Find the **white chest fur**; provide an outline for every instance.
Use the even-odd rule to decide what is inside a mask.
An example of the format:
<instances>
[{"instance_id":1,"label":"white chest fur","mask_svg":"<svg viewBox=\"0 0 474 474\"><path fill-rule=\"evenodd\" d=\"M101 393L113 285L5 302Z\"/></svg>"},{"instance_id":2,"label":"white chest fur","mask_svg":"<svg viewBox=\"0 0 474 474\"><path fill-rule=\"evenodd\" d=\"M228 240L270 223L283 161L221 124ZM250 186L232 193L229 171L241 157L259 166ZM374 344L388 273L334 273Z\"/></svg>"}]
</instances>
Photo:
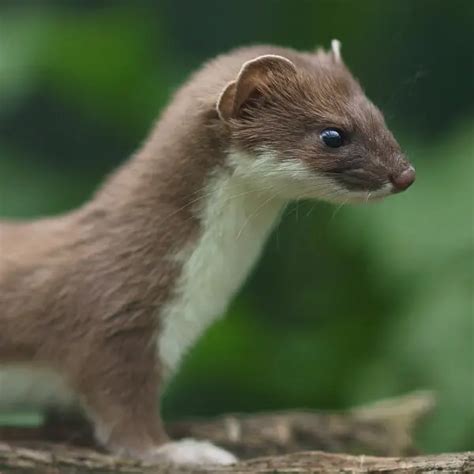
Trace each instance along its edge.
<instances>
[{"instance_id":1,"label":"white chest fur","mask_svg":"<svg viewBox=\"0 0 474 474\"><path fill-rule=\"evenodd\" d=\"M160 361L168 373L176 368L183 354L209 325L224 312L232 297L247 275L259 255L263 245L279 214L283 207L283 201L271 194L249 189L240 178L223 175L212 180L203 198L202 215L203 231L196 245L179 257L183 259L183 269L176 291L176 296L161 314L162 329L158 341L158 350Z\"/></svg>"}]
</instances>

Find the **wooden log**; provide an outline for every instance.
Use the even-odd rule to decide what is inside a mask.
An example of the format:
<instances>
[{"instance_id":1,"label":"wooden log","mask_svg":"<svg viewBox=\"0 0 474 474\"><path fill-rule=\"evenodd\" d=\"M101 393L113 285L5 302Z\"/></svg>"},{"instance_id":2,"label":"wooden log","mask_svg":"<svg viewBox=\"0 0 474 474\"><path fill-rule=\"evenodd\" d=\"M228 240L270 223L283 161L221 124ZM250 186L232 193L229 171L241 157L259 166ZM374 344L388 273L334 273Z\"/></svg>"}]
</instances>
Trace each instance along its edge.
<instances>
[{"instance_id":1,"label":"wooden log","mask_svg":"<svg viewBox=\"0 0 474 474\"><path fill-rule=\"evenodd\" d=\"M50 449L29 449L0 444L0 473L16 472L26 474L139 474L199 474L224 473L228 474L285 473L316 473L345 472L358 473L371 472L410 473L433 472L470 473L474 472L474 452L420 456L404 458L396 457L379 457L328 453L316 451L296 453L280 456L263 457L241 462L230 466L209 466L204 468L167 466L145 466L139 463L120 459L83 448L78 448L56 445Z\"/></svg>"},{"instance_id":2,"label":"wooden log","mask_svg":"<svg viewBox=\"0 0 474 474\"><path fill-rule=\"evenodd\" d=\"M434 397L432 393L419 391L405 396L381 401L346 411L334 412L292 411L242 415L226 415L213 420L191 420L169 424L168 430L173 438L193 437L200 439L208 439L236 454L240 458L247 459L252 457L291 453L297 451L314 450L385 456L400 456L417 454L413 436L414 427L434 408Z\"/></svg>"},{"instance_id":3,"label":"wooden log","mask_svg":"<svg viewBox=\"0 0 474 474\"><path fill-rule=\"evenodd\" d=\"M232 466L199 468L178 468L174 466L146 466L137 462L118 458L91 448L90 432L84 432L79 435L66 426L54 431L51 426L33 429L21 428L0 428L0 439L5 440L0 446L0 473L9 472L56 474L137 473L153 474L230 473L367 472L474 472L474 453L445 454L429 456L401 457L416 454L416 449L412 434L416 425L434 406L433 394L426 392L417 392L409 395L346 411L334 412L289 411L275 413L228 415L211 420L192 420L170 423L168 429L174 438L191 437L209 440L237 454L242 461ZM71 445L71 439L77 444Z\"/></svg>"}]
</instances>

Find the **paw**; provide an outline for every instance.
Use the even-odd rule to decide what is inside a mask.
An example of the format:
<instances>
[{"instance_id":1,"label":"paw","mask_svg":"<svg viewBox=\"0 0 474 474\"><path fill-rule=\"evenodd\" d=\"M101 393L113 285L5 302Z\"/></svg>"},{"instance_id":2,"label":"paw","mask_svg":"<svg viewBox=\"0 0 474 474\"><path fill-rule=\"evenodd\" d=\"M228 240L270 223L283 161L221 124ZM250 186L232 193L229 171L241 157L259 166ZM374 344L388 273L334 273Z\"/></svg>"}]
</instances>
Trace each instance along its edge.
<instances>
[{"instance_id":1,"label":"paw","mask_svg":"<svg viewBox=\"0 0 474 474\"><path fill-rule=\"evenodd\" d=\"M206 441L199 441L192 439L183 439L183 440L167 443L154 450L149 459L150 462L157 463L168 463L189 465L212 464L229 465L237 462L237 458L233 454Z\"/></svg>"}]
</instances>

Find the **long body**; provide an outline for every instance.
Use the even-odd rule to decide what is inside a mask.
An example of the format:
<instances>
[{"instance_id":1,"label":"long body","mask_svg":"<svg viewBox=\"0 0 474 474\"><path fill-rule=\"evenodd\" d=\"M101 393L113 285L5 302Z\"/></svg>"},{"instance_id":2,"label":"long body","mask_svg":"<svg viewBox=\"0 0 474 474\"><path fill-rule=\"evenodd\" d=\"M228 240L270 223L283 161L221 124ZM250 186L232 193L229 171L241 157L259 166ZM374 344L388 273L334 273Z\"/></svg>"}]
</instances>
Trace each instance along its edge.
<instances>
[{"instance_id":1,"label":"long body","mask_svg":"<svg viewBox=\"0 0 474 474\"><path fill-rule=\"evenodd\" d=\"M221 57L204 67L179 91L140 151L111 176L89 202L70 214L32 222L0 224L0 407L19 402L43 406L78 403L93 422L98 440L115 452L147 459L180 462L233 462L234 456L205 442L168 442L156 405L163 382L175 371L184 352L209 325L222 314L257 259L265 241L288 200L305 197L366 199L385 195L394 188L386 178L375 177L375 170L389 169L378 162L369 167L369 190L353 188L353 176L342 186L323 159L315 169L305 161L304 149L298 159L287 160L286 142L266 140L280 124L261 117L256 121L274 128L259 130L240 115L247 101L252 108L256 90L263 94L262 78L275 78L301 68L310 71L334 63L335 75L348 74L335 50L331 55L313 55L272 47L246 48ZM391 135L383 129L385 147L389 143L391 171L403 172L406 166ZM365 97L349 74L349 95ZM362 109L378 118L376 108L365 99Z\"/></svg>"}]
</instances>

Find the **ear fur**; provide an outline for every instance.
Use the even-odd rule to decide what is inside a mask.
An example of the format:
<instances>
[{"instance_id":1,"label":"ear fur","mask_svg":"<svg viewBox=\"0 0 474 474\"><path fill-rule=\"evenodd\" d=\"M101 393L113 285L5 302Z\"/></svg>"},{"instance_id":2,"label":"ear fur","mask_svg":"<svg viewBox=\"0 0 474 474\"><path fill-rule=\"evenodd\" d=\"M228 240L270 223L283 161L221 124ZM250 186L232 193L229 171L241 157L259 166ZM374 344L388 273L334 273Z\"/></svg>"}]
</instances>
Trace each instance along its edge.
<instances>
[{"instance_id":1,"label":"ear fur","mask_svg":"<svg viewBox=\"0 0 474 474\"><path fill-rule=\"evenodd\" d=\"M341 63L343 62L341 54L341 47L342 45L340 41L334 38L331 42L331 50L326 52L323 48L319 47L316 49L315 54L321 58L328 57L335 63Z\"/></svg>"},{"instance_id":2,"label":"ear fur","mask_svg":"<svg viewBox=\"0 0 474 474\"><path fill-rule=\"evenodd\" d=\"M341 51L341 47L342 45L340 41L334 38L331 42L331 52L333 59L336 63L338 63L342 62Z\"/></svg>"},{"instance_id":3,"label":"ear fur","mask_svg":"<svg viewBox=\"0 0 474 474\"><path fill-rule=\"evenodd\" d=\"M224 121L237 117L241 108L255 90L262 88L269 83L272 74L276 73L287 74L294 74L297 70L293 62L283 56L273 55L262 55L243 64L236 80L229 82L222 92L217 102L216 108L220 118Z\"/></svg>"}]
</instances>

